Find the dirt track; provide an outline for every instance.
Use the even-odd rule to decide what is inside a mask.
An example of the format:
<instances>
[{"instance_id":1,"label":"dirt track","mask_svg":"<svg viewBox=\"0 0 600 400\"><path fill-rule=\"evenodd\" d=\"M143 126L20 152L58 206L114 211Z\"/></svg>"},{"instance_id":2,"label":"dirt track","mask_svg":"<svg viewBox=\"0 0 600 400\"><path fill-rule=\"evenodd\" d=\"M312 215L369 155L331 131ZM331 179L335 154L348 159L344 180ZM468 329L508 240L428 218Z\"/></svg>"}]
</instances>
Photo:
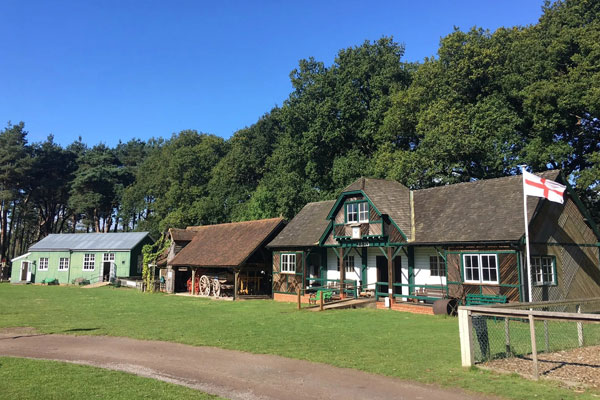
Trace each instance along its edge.
<instances>
[{"instance_id":1,"label":"dirt track","mask_svg":"<svg viewBox=\"0 0 600 400\"><path fill-rule=\"evenodd\" d=\"M470 395L460 390L443 389L432 386L418 384L350 369L338 368L321 364L269 355L261 355L209 347L198 347L166 342L136 340L127 338L96 336L43 335L27 330L0 330L0 355L64 361L123 371L186 386L231 399L433 399L456 400L482 399L481 395Z\"/></svg>"}]
</instances>

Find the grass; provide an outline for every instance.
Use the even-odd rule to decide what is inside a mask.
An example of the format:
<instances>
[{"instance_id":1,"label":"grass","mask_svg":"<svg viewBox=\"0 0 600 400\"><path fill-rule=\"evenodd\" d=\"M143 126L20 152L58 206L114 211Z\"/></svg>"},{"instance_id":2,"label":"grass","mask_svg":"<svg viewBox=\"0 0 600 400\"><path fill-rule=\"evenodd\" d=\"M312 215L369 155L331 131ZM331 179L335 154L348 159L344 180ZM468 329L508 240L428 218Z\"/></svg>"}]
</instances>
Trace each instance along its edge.
<instances>
[{"instance_id":1,"label":"grass","mask_svg":"<svg viewBox=\"0 0 600 400\"><path fill-rule=\"evenodd\" d=\"M0 357L0 381L2 385L0 397L7 399L58 399L56 400L90 398L131 399L139 398L150 399L191 399L198 400L221 399L218 397L206 394L189 388L152 379L139 377L135 375L92 367L45 360L34 360L18 358Z\"/></svg>"},{"instance_id":2,"label":"grass","mask_svg":"<svg viewBox=\"0 0 600 400\"><path fill-rule=\"evenodd\" d=\"M405 313L366 309L329 311L320 313L296 310L294 304L263 301L228 302L157 294L144 294L133 290L112 288L84 289L73 287L16 286L3 283L0 287L0 327L31 326L42 332L93 335L107 335L168 341L279 355L367 371L420 382L460 388L515 399L531 399L534 392L538 398L553 399L597 398L598 392L576 393L550 381L532 382L514 375L503 375L477 369L466 370L461 367L457 319L452 317L413 315Z\"/></svg>"}]
</instances>

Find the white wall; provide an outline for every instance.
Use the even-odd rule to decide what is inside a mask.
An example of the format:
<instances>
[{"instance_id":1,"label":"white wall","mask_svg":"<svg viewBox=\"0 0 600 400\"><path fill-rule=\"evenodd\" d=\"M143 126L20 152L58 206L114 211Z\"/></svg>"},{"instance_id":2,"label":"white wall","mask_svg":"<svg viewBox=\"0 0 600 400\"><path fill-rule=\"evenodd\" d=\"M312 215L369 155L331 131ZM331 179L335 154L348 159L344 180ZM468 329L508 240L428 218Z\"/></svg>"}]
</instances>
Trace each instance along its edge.
<instances>
[{"instance_id":1,"label":"white wall","mask_svg":"<svg viewBox=\"0 0 600 400\"><path fill-rule=\"evenodd\" d=\"M446 277L431 276L430 271L430 263L429 256L439 256L439 254L435 248L419 247L415 247L415 284L440 285L446 285Z\"/></svg>"}]
</instances>

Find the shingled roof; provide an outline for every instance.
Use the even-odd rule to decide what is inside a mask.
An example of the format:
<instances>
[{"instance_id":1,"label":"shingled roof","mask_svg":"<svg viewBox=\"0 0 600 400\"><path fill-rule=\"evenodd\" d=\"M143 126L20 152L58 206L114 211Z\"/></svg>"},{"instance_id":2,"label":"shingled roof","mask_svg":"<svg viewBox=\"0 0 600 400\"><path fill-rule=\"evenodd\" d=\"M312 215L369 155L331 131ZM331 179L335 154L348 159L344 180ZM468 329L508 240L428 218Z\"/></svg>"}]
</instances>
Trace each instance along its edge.
<instances>
[{"instance_id":1,"label":"shingled roof","mask_svg":"<svg viewBox=\"0 0 600 400\"><path fill-rule=\"evenodd\" d=\"M169 263L174 266L219 267L235 267L242 264L266 241L280 229L284 222L282 218L269 219L212 225L188 227L188 231L193 232L194 236L190 243L186 246Z\"/></svg>"},{"instance_id":2,"label":"shingled roof","mask_svg":"<svg viewBox=\"0 0 600 400\"><path fill-rule=\"evenodd\" d=\"M350 185L341 193L362 190L382 214L387 214L398 226L406 235L410 235L411 226L410 203L410 190L405 186L395 181L391 180L368 178L361 177Z\"/></svg>"},{"instance_id":3,"label":"shingled roof","mask_svg":"<svg viewBox=\"0 0 600 400\"><path fill-rule=\"evenodd\" d=\"M195 236L195 232L189 228L187 229L169 228L169 232L171 239L177 242L182 241L187 241L188 242L192 240Z\"/></svg>"},{"instance_id":4,"label":"shingled roof","mask_svg":"<svg viewBox=\"0 0 600 400\"><path fill-rule=\"evenodd\" d=\"M272 248L279 247L303 247L316 246L328 225L329 221L326 218L330 210L335 203L335 199L329 201L325 201L309 203L303 207L300 211L277 236L274 240L269 243L268 247Z\"/></svg>"},{"instance_id":5,"label":"shingled roof","mask_svg":"<svg viewBox=\"0 0 600 400\"><path fill-rule=\"evenodd\" d=\"M499 241L517 241L524 235L523 210L523 196L521 175L462 183L414 191L414 199L416 232L415 243L437 243ZM530 221L541 198L528 196L528 214ZM536 174L546 179L557 180L560 170L551 170Z\"/></svg>"}]
</instances>

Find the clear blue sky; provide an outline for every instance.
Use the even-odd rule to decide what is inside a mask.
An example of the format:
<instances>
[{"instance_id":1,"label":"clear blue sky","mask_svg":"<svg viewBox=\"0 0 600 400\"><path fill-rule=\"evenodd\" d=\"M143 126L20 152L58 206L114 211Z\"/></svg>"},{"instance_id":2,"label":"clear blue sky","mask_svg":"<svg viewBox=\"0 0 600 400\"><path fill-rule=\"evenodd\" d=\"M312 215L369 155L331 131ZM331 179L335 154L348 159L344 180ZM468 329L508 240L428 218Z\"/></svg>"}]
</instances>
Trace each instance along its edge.
<instances>
[{"instance_id":1,"label":"clear blue sky","mask_svg":"<svg viewBox=\"0 0 600 400\"><path fill-rule=\"evenodd\" d=\"M405 61L417 61L436 54L440 38L451 32L455 25L465 31L474 25L492 30L502 26L535 24L542 13L542 0L402 1L220 1L64 1L0 0L0 128L6 127L6 122L25 122L31 142L44 140L51 132L59 143L67 145L81 136L88 145L103 142L110 145L133 138L166 137L183 129L194 129L228 138L237 130L250 125L274 106L281 105L291 91L289 75L300 59L312 56L330 66L338 50L389 35L406 46Z\"/></svg>"}]
</instances>

